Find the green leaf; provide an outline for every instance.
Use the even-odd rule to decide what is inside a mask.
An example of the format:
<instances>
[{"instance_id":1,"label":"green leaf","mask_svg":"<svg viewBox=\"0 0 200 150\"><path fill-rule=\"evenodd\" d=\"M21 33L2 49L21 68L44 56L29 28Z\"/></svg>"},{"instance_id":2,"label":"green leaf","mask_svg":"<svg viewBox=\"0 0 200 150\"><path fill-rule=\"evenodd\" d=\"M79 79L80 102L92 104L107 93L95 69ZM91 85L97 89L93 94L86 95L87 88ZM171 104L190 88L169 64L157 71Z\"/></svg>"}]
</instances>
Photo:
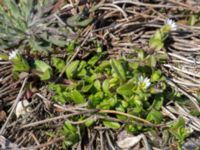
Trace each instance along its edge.
<instances>
[{"instance_id":1,"label":"green leaf","mask_svg":"<svg viewBox=\"0 0 200 150\"><path fill-rule=\"evenodd\" d=\"M136 133L136 134L141 132L143 128L141 125L128 125L127 124L126 129L129 133Z\"/></svg>"},{"instance_id":2,"label":"green leaf","mask_svg":"<svg viewBox=\"0 0 200 150\"><path fill-rule=\"evenodd\" d=\"M85 61L81 61L79 64L77 71L77 77L82 78L84 78L87 74L87 70L86 69L87 63Z\"/></svg>"},{"instance_id":3,"label":"green leaf","mask_svg":"<svg viewBox=\"0 0 200 150\"><path fill-rule=\"evenodd\" d=\"M77 23L77 26L81 27L85 27L90 24L93 20L93 18L89 18L87 19L86 19Z\"/></svg>"},{"instance_id":4,"label":"green leaf","mask_svg":"<svg viewBox=\"0 0 200 150\"><path fill-rule=\"evenodd\" d=\"M112 67L114 71L122 81L125 81L126 80L126 76L125 71L121 63L120 62L120 61L113 59L110 61Z\"/></svg>"},{"instance_id":5,"label":"green leaf","mask_svg":"<svg viewBox=\"0 0 200 150\"><path fill-rule=\"evenodd\" d=\"M35 68L37 72L36 73L40 78L42 80L47 80L51 78L52 74L52 69L48 64L43 61L39 60L35 60L35 63L34 61Z\"/></svg>"},{"instance_id":6,"label":"green leaf","mask_svg":"<svg viewBox=\"0 0 200 150\"><path fill-rule=\"evenodd\" d=\"M79 141L79 137L78 133L77 128L73 126L73 125L66 121L64 124L63 129L64 130L60 133L63 134L65 137L65 144L67 147L73 145Z\"/></svg>"},{"instance_id":7,"label":"green leaf","mask_svg":"<svg viewBox=\"0 0 200 150\"><path fill-rule=\"evenodd\" d=\"M117 103L117 99L115 98L111 98L107 99L103 99L101 103L96 107L102 109L108 109L106 110L113 108Z\"/></svg>"},{"instance_id":8,"label":"green leaf","mask_svg":"<svg viewBox=\"0 0 200 150\"><path fill-rule=\"evenodd\" d=\"M148 114L147 119L149 121L151 121L155 123L156 124L158 124L162 122L162 115L160 111L153 110Z\"/></svg>"},{"instance_id":9,"label":"green leaf","mask_svg":"<svg viewBox=\"0 0 200 150\"><path fill-rule=\"evenodd\" d=\"M88 128L89 127L93 125L95 123L96 119L94 118L92 118L88 120L85 122L85 124Z\"/></svg>"},{"instance_id":10,"label":"green leaf","mask_svg":"<svg viewBox=\"0 0 200 150\"><path fill-rule=\"evenodd\" d=\"M93 66L94 65L95 65L99 58L97 55L93 56L88 62L88 64Z\"/></svg>"},{"instance_id":11,"label":"green leaf","mask_svg":"<svg viewBox=\"0 0 200 150\"><path fill-rule=\"evenodd\" d=\"M157 51L158 51L164 47L164 44L162 40L158 39L151 38L149 43L151 47L155 48Z\"/></svg>"},{"instance_id":12,"label":"green leaf","mask_svg":"<svg viewBox=\"0 0 200 150\"><path fill-rule=\"evenodd\" d=\"M65 63L62 59L54 57L52 58L52 62L53 66L57 69L55 70L58 70L58 72L61 72L65 66Z\"/></svg>"},{"instance_id":13,"label":"green leaf","mask_svg":"<svg viewBox=\"0 0 200 150\"><path fill-rule=\"evenodd\" d=\"M65 134L70 132L74 133L77 132L77 129L70 123L66 121L65 120L64 127L64 132Z\"/></svg>"},{"instance_id":14,"label":"green leaf","mask_svg":"<svg viewBox=\"0 0 200 150\"><path fill-rule=\"evenodd\" d=\"M103 81L102 87L103 91L107 94L110 94L109 87L109 80L107 79Z\"/></svg>"},{"instance_id":15,"label":"green leaf","mask_svg":"<svg viewBox=\"0 0 200 150\"><path fill-rule=\"evenodd\" d=\"M156 71L155 70L151 76L151 81L154 82L159 81L159 80L161 77L161 71L159 70Z\"/></svg>"},{"instance_id":16,"label":"green leaf","mask_svg":"<svg viewBox=\"0 0 200 150\"><path fill-rule=\"evenodd\" d=\"M101 84L99 80L96 80L94 83L94 87L99 91L101 91Z\"/></svg>"},{"instance_id":17,"label":"green leaf","mask_svg":"<svg viewBox=\"0 0 200 150\"><path fill-rule=\"evenodd\" d=\"M178 120L171 125L171 129L175 129L176 131L176 129L185 127L185 121L181 116Z\"/></svg>"},{"instance_id":18,"label":"green leaf","mask_svg":"<svg viewBox=\"0 0 200 150\"><path fill-rule=\"evenodd\" d=\"M12 16L13 18L14 16L17 20L20 16L20 12L18 7L15 1L11 0L4 0L5 3L8 8L9 9Z\"/></svg>"},{"instance_id":19,"label":"green leaf","mask_svg":"<svg viewBox=\"0 0 200 150\"><path fill-rule=\"evenodd\" d=\"M117 122L107 121L103 121L103 123L106 127L110 128L115 129L115 130L120 128L120 124Z\"/></svg>"},{"instance_id":20,"label":"green leaf","mask_svg":"<svg viewBox=\"0 0 200 150\"><path fill-rule=\"evenodd\" d=\"M197 16L195 15L191 15L188 21L188 23L190 26L194 26L197 21Z\"/></svg>"},{"instance_id":21,"label":"green leaf","mask_svg":"<svg viewBox=\"0 0 200 150\"><path fill-rule=\"evenodd\" d=\"M79 91L75 90L74 90L70 92L70 98L77 104L81 104L86 102L83 96Z\"/></svg>"},{"instance_id":22,"label":"green leaf","mask_svg":"<svg viewBox=\"0 0 200 150\"><path fill-rule=\"evenodd\" d=\"M19 54L17 54L15 58L12 59L13 67L13 71L16 72L28 72L30 69L30 67L26 59L25 59Z\"/></svg>"},{"instance_id":23,"label":"green leaf","mask_svg":"<svg viewBox=\"0 0 200 150\"><path fill-rule=\"evenodd\" d=\"M56 94L58 95L54 95L53 98L54 101L60 104L64 104L68 101L67 100L65 96L61 94Z\"/></svg>"},{"instance_id":24,"label":"green leaf","mask_svg":"<svg viewBox=\"0 0 200 150\"><path fill-rule=\"evenodd\" d=\"M97 43L97 51L96 49L97 53L101 53L103 51L102 44L101 43Z\"/></svg>"},{"instance_id":25,"label":"green leaf","mask_svg":"<svg viewBox=\"0 0 200 150\"><path fill-rule=\"evenodd\" d=\"M84 85L81 90L83 92L88 92L93 86L93 84L87 84L89 85Z\"/></svg>"},{"instance_id":26,"label":"green leaf","mask_svg":"<svg viewBox=\"0 0 200 150\"><path fill-rule=\"evenodd\" d=\"M27 1L23 0L25 1L20 1L21 12L23 16L24 16L26 21L29 21L30 15L34 5L33 1L35 0L29 0Z\"/></svg>"},{"instance_id":27,"label":"green leaf","mask_svg":"<svg viewBox=\"0 0 200 150\"><path fill-rule=\"evenodd\" d=\"M102 72L106 70L110 70L110 62L107 60L102 61L101 63L96 69L97 72Z\"/></svg>"},{"instance_id":28,"label":"green leaf","mask_svg":"<svg viewBox=\"0 0 200 150\"><path fill-rule=\"evenodd\" d=\"M67 46L67 52L71 53L72 52L74 51L76 44L76 42L74 41L72 41L68 43Z\"/></svg>"},{"instance_id":29,"label":"green leaf","mask_svg":"<svg viewBox=\"0 0 200 150\"><path fill-rule=\"evenodd\" d=\"M158 30L157 30L153 36L153 39L162 40L162 34L160 29Z\"/></svg>"},{"instance_id":30,"label":"green leaf","mask_svg":"<svg viewBox=\"0 0 200 150\"><path fill-rule=\"evenodd\" d=\"M58 38L61 38L59 36L55 36L51 35L52 36L49 35L48 41L53 44L57 46L62 47L66 46L66 41Z\"/></svg>"},{"instance_id":31,"label":"green leaf","mask_svg":"<svg viewBox=\"0 0 200 150\"><path fill-rule=\"evenodd\" d=\"M92 107L96 107L100 102L101 104L104 94L104 93L100 91L94 94L92 94L89 96L89 100L92 102L90 103Z\"/></svg>"},{"instance_id":32,"label":"green leaf","mask_svg":"<svg viewBox=\"0 0 200 150\"><path fill-rule=\"evenodd\" d=\"M145 59L145 61L146 65L151 66L149 67L155 68L157 63L157 54L156 56L154 55L150 55L152 56L147 56Z\"/></svg>"},{"instance_id":33,"label":"green leaf","mask_svg":"<svg viewBox=\"0 0 200 150\"><path fill-rule=\"evenodd\" d=\"M178 142L182 144L187 137L189 136L189 132L185 127L185 122L183 118L179 118L176 122L172 124L169 130L171 134L175 136L175 137L178 141Z\"/></svg>"},{"instance_id":34,"label":"green leaf","mask_svg":"<svg viewBox=\"0 0 200 150\"><path fill-rule=\"evenodd\" d=\"M79 13L81 14L78 14L68 18L67 20L67 24L72 27L84 27L90 24L93 20L93 18L89 18L84 20L81 20L81 15L83 14Z\"/></svg>"},{"instance_id":35,"label":"green leaf","mask_svg":"<svg viewBox=\"0 0 200 150\"><path fill-rule=\"evenodd\" d=\"M68 66L65 72L68 79L74 79L72 78L76 75L77 71L80 61L78 60L71 62Z\"/></svg>"},{"instance_id":36,"label":"green leaf","mask_svg":"<svg viewBox=\"0 0 200 150\"><path fill-rule=\"evenodd\" d=\"M133 90L134 84L132 82L128 82L124 84L117 88L117 93L124 96L131 96L133 93L132 88Z\"/></svg>"},{"instance_id":37,"label":"green leaf","mask_svg":"<svg viewBox=\"0 0 200 150\"><path fill-rule=\"evenodd\" d=\"M143 50L139 50L137 51L138 55L138 58L142 60L144 59L144 51Z\"/></svg>"},{"instance_id":38,"label":"green leaf","mask_svg":"<svg viewBox=\"0 0 200 150\"><path fill-rule=\"evenodd\" d=\"M163 94L157 94L154 99L153 103L151 107L152 108L156 110L160 110L161 106L162 107L164 100Z\"/></svg>"}]
</instances>

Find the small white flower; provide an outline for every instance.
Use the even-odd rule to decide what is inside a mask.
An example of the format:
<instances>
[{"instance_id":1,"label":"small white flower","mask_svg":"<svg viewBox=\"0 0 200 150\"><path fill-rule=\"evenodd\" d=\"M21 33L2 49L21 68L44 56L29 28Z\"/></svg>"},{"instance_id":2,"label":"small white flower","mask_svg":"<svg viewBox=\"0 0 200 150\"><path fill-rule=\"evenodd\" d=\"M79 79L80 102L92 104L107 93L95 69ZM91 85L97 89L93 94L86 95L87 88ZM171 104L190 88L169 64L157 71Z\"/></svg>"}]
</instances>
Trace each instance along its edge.
<instances>
[{"instance_id":1,"label":"small white flower","mask_svg":"<svg viewBox=\"0 0 200 150\"><path fill-rule=\"evenodd\" d=\"M143 76L140 76L138 82L139 85L143 87L145 88L143 89L147 89L151 84L150 79L146 77L145 79Z\"/></svg>"},{"instance_id":2,"label":"small white flower","mask_svg":"<svg viewBox=\"0 0 200 150\"><path fill-rule=\"evenodd\" d=\"M172 31L173 31L177 30L177 26L175 22L172 20L168 18L165 20L165 24L170 26L171 30Z\"/></svg>"},{"instance_id":3,"label":"small white flower","mask_svg":"<svg viewBox=\"0 0 200 150\"><path fill-rule=\"evenodd\" d=\"M18 53L18 50L15 50L10 53L9 54L9 60L11 60L15 58Z\"/></svg>"},{"instance_id":4,"label":"small white flower","mask_svg":"<svg viewBox=\"0 0 200 150\"><path fill-rule=\"evenodd\" d=\"M22 100L24 101L19 101L16 107L15 112L15 113L18 119L20 116L24 116L27 112L31 112L31 110L32 110L30 106L28 106L29 104L30 103L26 100Z\"/></svg>"}]
</instances>

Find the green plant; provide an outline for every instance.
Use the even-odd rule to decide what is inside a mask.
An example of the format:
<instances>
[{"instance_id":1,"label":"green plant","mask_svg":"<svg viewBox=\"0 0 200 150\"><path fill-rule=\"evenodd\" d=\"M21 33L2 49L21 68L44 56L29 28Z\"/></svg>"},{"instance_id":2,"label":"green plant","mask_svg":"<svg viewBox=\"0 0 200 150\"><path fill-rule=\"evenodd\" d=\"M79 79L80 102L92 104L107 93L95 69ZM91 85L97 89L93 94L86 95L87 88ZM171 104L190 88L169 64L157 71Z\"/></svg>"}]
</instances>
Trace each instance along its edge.
<instances>
[{"instance_id":1,"label":"green plant","mask_svg":"<svg viewBox=\"0 0 200 150\"><path fill-rule=\"evenodd\" d=\"M19 52L19 50L15 50L11 52L7 58L8 59L12 62L12 72L15 78L18 78L19 73L24 72L29 72L30 68L30 67L27 61ZM5 56L4 58L6 58Z\"/></svg>"},{"instance_id":2,"label":"green plant","mask_svg":"<svg viewBox=\"0 0 200 150\"><path fill-rule=\"evenodd\" d=\"M124 59L119 60L115 59L107 60L104 55L104 59L100 59L104 53L98 52L94 56L90 58L87 62L82 60L75 60L70 63L66 70L66 77L68 81L69 81L67 85L61 84L57 84L53 83L49 84L49 90L54 92L53 100L59 103L64 104L72 103L77 104L87 103L87 108L97 108L103 110L113 110L126 113L140 117L150 121L153 123L158 124L162 122L162 115L160 112L160 108L162 107L164 100L167 97L165 79L160 70L155 70L154 67L156 64L156 59L152 59L155 56L145 56L145 54L139 59L133 63L129 62ZM108 120L102 120L102 123L109 128L116 129L120 128L121 124L117 122L115 122ZM126 125L127 129L132 132L137 132L143 129L143 126L133 125ZM64 62L60 60L56 60L56 63L54 63L55 68L59 71L59 68L62 68ZM116 115L116 118L123 120L128 118L121 115ZM86 124L93 124L94 120L90 121ZM153 61L155 63L148 63Z\"/></svg>"},{"instance_id":3,"label":"green plant","mask_svg":"<svg viewBox=\"0 0 200 150\"><path fill-rule=\"evenodd\" d=\"M18 3L14 0L3 0L3 5L0 5L0 44L0 50L9 49L15 47L19 47L27 50L31 49L31 52L39 52L42 54L47 54L51 50L53 45L64 46L66 45L66 40L69 36L69 31L68 33L67 28L60 24L56 18L54 14L51 13L51 9L55 2L55 0L43 0L39 1L31 0L25 1L27 0L20 0Z\"/></svg>"},{"instance_id":4,"label":"green plant","mask_svg":"<svg viewBox=\"0 0 200 150\"><path fill-rule=\"evenodd\" d=\"M181 145L182 143L183 145L184 140L188 137L190 132L189 132L188 128L187 130L186 127L185 122L183 118L179 118L178 120L171 125L169 130L171 134L175 137L178 142L178 146L180 150L181 148L180 149Z\"/></svg>"},{"instance_id":5,"label":"green plant","mask_svg":"<svg viewBox=\"0 0 200 150\"><path fill-rule=\"evenodd\" d=\"M61 131L61 134L64 135L65 138L63 144L63 149L67 149L69 146L76 144L79 140L79 136L77 128L68 122L66 120Z\"/></svg>"},{"instance_id":6,"label":"green plant","mask_svg":"<svg viewBox=\"0 0 200 150\"><path fill-rule=\"evenodd\" d=\"M176 23L171 20L167 18L165 24L165 25L155 32L155 34L151 37L149 41L149 45L153 48L155 48L156 51L158 51L164 47L164 43L168 36L171 30L172 31L173 31L177 29Z\"/></svg>"}]
</instances>

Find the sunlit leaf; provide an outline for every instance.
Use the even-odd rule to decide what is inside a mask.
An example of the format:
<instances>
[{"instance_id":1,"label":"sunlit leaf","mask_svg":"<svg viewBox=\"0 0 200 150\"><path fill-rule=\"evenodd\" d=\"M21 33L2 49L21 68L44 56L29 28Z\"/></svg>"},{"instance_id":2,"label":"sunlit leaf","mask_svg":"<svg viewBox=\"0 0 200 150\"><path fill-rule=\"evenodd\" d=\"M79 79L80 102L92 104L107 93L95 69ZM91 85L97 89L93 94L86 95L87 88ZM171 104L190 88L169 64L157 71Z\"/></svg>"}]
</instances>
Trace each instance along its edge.
<instances>
[{"instance_id":1,"label":"sunlit leaf","mask_svg":"<svg viewBox=\"0 0 200 150\"><path fill-rule=\"evenodd\" d=\"M161 76L161 71L159 70L156 71L155 70L151 76L151 81L154 82L159 81L159 80Z\"/></svg>"},{"instance_id":2,"label":"sunlit leaf","mask_svg":"<svg viewBox=\"0 0 200 150\"><path fill-rule=\"evenodd\" d=\"M52 69L48 64L43 61L39 60L35 60L35 63L34 61L35 68L37 72L36 73L40 78L42 80L47 80L51 78L52 74Z\"/></svg>"},{"instance_id":3,"label":"sunlit leaf","mask_svg":"<svg viewBox=\"0 0 200 150\"><path fill-rule=\"evenodd\" d=\"M101 91L101 84L99 80L96 80L94 83L94 87L99 91Z\"/></svg>"},{"instance_id":4,"label":"sunlit leaf","mask_svg":"<svg viewBox=\"0 0 200 150\"><path fill-rule=\"evenodd\" d=\"M80 104L85 103L85 100L82 94L77 90L74 90L70 92L70 97L76 104Z\"/></svg>"},{"instance_id":5,"label":"sunlit leaf","mask_svg":"<svg viewBox=\"0 0 200 150\"><path fill-rule=\"evenodd\" d=\"M132 82L128 82L124 84L117 88L117 93L121 95L127 96L131 96L133 93L132 88L133 90L134 84Z\"/></svg>"},{"instance_id":6,"label":"sunlit leaf","mask_svg":"<svg viewBox=\"0 0 200 150\"><path fill-rule=\"evenodd\" d=\"M181 143L185 140L185 138L189 136L189 132L185 127L185 122L183 118L179 118L177 121L172 124L169 131L170 131L172 135L174 135L177 140Z\"/></svg>"},{"instance_id":7,"label":"sunlit leaf","mask_svg":"<svg viewBox=\"0 0 200 150\"><path fill-rule=\"evenodd\" d=\"M80 61L76 60L76 61L71 62L68 66L65 72L68 78L68 79L72 79L75 75L77 72L76 72L78 68Z\"/></svg>"},{"instance_id":8,"label":"sunlit leaf","mask_svg":"<svg viewBox=\"0 0 200 150\"><path fill-rule=\"evenodd\" d=\"M107 79L105 80L104 81L102 85L102 88L105 93L109 94L110 93L109 88L109 80Z\"/></svg>"},{"instance_id":9,"label":"sunlit leaf","mask_svg":"<svg viewBox=\"0 0 200 150\"><path fill-rule=\"evenodd\" d=\"M65 121L63 128L62 133L65 137L65 144L67 147L74 144L78 142L79 138L78 132L76 127L75 127L71 124L69 122Z\"/></svg>"},{"instance_id":10,"label":"sunlit leaf","mask_svg":"<svg viewBox=\"0 0 200 150\"><path fill-rule=\"evenodd\" d=\"M117 122L107 121L103 121L103 124L107 127L113 129L119 129L120 128L120 124Z\"/></svg>"},{"instance_id":11,"label":"sunlit leaf","mask_svg":"<svg viewBox=\"0 0 200 150\"><path fill-rule=\"evenodd\" d=\"M148 114L147 119L149 121L151 121L156 124L161 123L162 119L162 115L160 111L153 110Z\"/></svg>"},{"instance_id":12,"label":"sunlit leaf","mask_svg":"<svg viewBox=\"0 0 200 150\"><path fill-rule=\"evenodd\" d=\"M57 72L61 72L65 66L65 64L64 60L63 60L59 58L53 57L52 59L52 63L54 67L59 71Z\"/></svg>"},{"instance_id":13,"label":"sunlit leaf","mask_svg":"<svg viewBox=\"0 0 200 150\"><path fill-rule=\"evenodd\" d=\"M93 125L95 123L96 119L94 118L92 118L88 120L85 122L85 124L88 128L89 127Z\"/></svg>"}]
</instances>

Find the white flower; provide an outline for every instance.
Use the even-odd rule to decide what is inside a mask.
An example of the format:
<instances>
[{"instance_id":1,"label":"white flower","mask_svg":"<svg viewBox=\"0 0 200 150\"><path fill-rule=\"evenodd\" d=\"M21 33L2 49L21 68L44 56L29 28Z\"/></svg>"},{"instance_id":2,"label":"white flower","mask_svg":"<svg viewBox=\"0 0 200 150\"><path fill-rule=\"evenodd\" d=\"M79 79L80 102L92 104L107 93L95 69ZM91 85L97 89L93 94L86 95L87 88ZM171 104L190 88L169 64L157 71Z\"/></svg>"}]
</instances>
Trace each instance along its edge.
<instances>
[{"instance_id":1,"label":"white flower","mask_svg":"<svg viewBox=\"0 0 200 150\"><path fill-rule=\"evenodd\" d=\"M19 101L17 104L15 111L15 113L18 119L20 116L24 116L27 112L31 112L31 110L32 110L30 106L28 106L29 104L30 103L26 100L22 100L24 101Z\"/></svg>"},{"instance_id":2,"label":"white flower","mask_svg":"<svg viewBox=\"0 0 200 150\"><path fill-rule=\"evenodd\" d=\"M146 77L145 79L143 76L140 76L138 81L138 85L144 87L142 88L147 89L151 84L150 79Z\"/></svg>"},{"instance_id":3,"label":"white flower","mask_svg":"<svg viewBox=\"0 0 200 150\"><path fill-rule=\"evenodd\" d=\"M18 53L18 50L15 50L10 53L9 54L9 60L11 60L15 58Z\"/></svg>"},{"instance_id":4,"label":"white flower","mask_svg":"<svg viewBox=\"0 0 200 150\"><path fill-rule=\"evenodd\" d=\"M171 30L171 31L175 31L177 28L177 27L176 23L172 20L168 18L165 20L165 24L170 26Z\"/></svg>"}]
</instances>

